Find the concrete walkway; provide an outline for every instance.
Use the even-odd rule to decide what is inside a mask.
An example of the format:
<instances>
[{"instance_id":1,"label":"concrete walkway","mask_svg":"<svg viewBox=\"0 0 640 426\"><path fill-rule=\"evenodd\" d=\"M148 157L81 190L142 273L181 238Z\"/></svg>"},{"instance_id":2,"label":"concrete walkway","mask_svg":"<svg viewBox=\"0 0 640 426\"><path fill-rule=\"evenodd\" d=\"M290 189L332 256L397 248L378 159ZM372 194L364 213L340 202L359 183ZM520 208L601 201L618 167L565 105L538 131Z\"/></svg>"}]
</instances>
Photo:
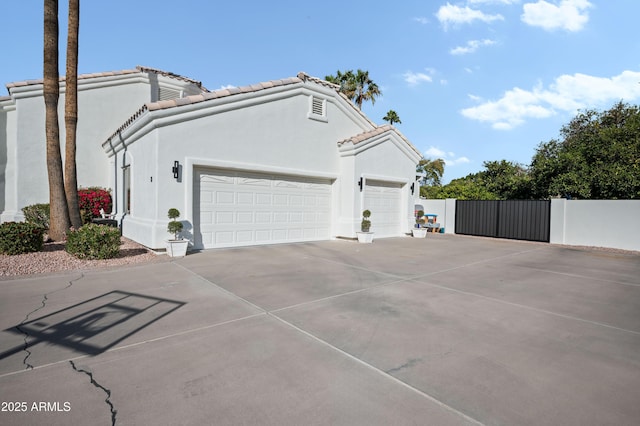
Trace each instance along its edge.
<instances>
[{"instance_id":1,"label":"concrete walkway","mask_svg":"<svg viewBox=\"0 0 640 426\"><path fill-rule=\"evenodd\" d=\"M369 245L338 241L206 251L176 261L107 271L80 272L0 282L0 425L126 424L131 425L449 425L472 424L537 425L639 425L640 419L640 255L572 249L524 242L429 234L426 239L398 238L379 240Z\"/></svg>"}]
</instances>

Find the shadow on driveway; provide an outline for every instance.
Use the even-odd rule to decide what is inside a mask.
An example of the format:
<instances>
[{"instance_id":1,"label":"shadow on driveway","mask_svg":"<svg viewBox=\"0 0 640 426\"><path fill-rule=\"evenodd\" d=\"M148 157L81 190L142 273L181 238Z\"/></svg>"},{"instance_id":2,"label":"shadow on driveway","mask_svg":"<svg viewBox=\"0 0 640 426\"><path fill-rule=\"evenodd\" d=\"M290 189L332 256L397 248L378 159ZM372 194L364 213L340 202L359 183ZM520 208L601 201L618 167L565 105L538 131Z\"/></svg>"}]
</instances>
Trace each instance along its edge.
<instances>
[{"instance_id":1,"label":"shadow on driveway","mask_svg":"<svg viewBox=\"0 0 640 426\"><path fill-rule=\"evenodd\" d=\"M116 290L87 300L47 315L19 324L3 331L24 335L25 343L0 353L0 360L22 351L26 351L25 365L30 366L26 361L33 346L43 343L64 347L88 355L97 355L106 351L120 342L185 305L184 302Z\"/></svg>"}]
</instances>

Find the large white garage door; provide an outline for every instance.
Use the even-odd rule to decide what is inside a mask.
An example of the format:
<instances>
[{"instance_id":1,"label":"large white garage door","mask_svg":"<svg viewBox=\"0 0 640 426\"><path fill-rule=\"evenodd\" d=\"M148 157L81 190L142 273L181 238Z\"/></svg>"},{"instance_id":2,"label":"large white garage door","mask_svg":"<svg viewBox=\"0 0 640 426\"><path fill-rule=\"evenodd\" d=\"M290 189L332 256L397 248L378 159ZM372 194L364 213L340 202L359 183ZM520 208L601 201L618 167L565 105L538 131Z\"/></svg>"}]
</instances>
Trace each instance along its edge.
<instances>
[{"instance_id":1,"label":"large white garage door","mask_svg":"<svg viewBox=\"0 0 640 426\"><path fill-rule=\"evenodd\" d=\"M401 194L402 184L384 181L368 180L367 178L364 193L364 209L371 210L371 231L374 232L376 237L400 236L402 232L401 205Z\"/></svg>"},{"instance_id":2,"label":"large white garage door","mask_svg":"<svg viewBox=\"0 0 640 426\"><path fill-rule=\"evenodd\" d=\"M327 179L319 179L213 169L196 169L194 187L194 223L196 248L210 248L321 240L330 239L331 205L331 181Z\"/></svg>"}]
</instances>

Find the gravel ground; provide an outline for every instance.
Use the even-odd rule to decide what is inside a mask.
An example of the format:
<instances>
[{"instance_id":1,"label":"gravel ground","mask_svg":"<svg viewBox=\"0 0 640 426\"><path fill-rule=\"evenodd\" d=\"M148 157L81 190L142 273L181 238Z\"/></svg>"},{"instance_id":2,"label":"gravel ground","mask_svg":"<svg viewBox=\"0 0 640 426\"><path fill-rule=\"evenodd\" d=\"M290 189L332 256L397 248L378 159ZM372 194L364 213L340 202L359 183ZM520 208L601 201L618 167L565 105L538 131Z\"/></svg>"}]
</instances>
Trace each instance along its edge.
<instances>
[{"instance_id":1,"label":"gravel ground","mask_svg":"<svg viewBox=\"0 0 640 426\"><path fill-rule=\"evenodd\" d=\"M0 280L4 277L15 277L72 270L87 270L145 263L169 261L168 256L156 254L143 246L123 237L118 258L103 260L82 260L76 258L65 251L63 242L55 242L45 243L41 252L10 256L0 254Z\"/></svg>"}]
</instances>

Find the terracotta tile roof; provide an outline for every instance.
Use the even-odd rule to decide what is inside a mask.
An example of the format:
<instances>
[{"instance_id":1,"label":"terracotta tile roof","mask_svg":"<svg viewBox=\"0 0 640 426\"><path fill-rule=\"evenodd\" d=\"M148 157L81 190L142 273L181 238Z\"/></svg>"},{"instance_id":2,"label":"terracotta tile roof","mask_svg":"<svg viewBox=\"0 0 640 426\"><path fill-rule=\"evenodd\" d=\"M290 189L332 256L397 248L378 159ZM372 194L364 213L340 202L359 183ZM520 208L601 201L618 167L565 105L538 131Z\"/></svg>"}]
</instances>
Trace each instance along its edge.
<instances>
[{"instance_id":1,"label":"terracotta tile roof","mask_svg":"<svg viewBox=\"0 0 640 426\"><path fill-rule=\"evenodd\" d=\"M205 102L210 100L228 97L239 94L252 93L276 87L298 84L309 81L333 90L340 96L346 100L353 108L356 111L373 126L377 126L356 107L343 93L339 92L340 86L318 78L310 76L304 72L300 72L296 77L268 81L250 85L237 87L232 87L211 91L207 91L198 95L194 95L186 97L147 103L142 107L110 136L107 141L113 139L116 135L124 130L146 111L156 111ZM383 126L373 130L374 134L367 132L368 138L393 128L392 126ZM415 150L412 144L402 135L396 131L399 135L403 139Z\"/></svg>"},{"instance_id":2,"label":"terracotta tile roof","mask_svg":"<svg viewBox=\"0 0 640 426\"><path fill-rule=\"evenodd\" d=\"M242 93L251 93L280 86L284 86L303 82L303 80L297 77L293 77L284 79L269 81L246 86L227 88L208 92L198 95L186 96L188 97L155 102L145 104L150 111L165 109L189 104L193 104L215 99L222 98Z\"/></svg>"},{"instance_id":3,"label":"terracotta tile roof","mask_svg":"<svg viewBox=\"0 0 640 426\"><path fill-rule=\"evenodd\" d=\"M116 76L121 75L133 74L141 72L141 71L137 69L131 70L125 70L104 72L98 73L84 74L78 75L78 79L86 79L100 77ZM29 80L7 83L6 86L8 90L15 87L26 87L24 86L43 84L43 79L36 79L34 80ZM59 77L59 81L64 81L67 79L63 76Z\"/></svg>"},{"instance_id":4,"label":"terracotta tile roof","mask_svg":"<svg viewBox=\"0 0 640 426\"><path fill-rule=\"evenodd\" d=\"M111 135L107 140L108 141L115 137L117 134L121 132L129 126L140 116L149 109L146 107L148 106L144 105L137 111Z\"/></svg>"},{"instance_id":5,"label":"terracotta tile roof","mask_svg":"<svg viewBox=\"0 0 640 426\"><path fill-rule=\"evenodd\" d=\"M299 72L297 76L297 77L303 81L311 81L317 84L333 89L337 91L340 89L340 86L338 85L319 78L310 76L304 72Z\"/></svg>"},{"instance_id":6,"label":"terracotta tile roof","mask_svg":"<svg viewBox=\"0 0 640 426\"><path fill-rule=\"evenodd\" d=\"M84 74L78 75L78 80L83 80L92 78L116 76L127 75L139 73L154 73L182 81L191 83L196 85L205 92L209 91L204 87L200 81L195 80L169 72L148 67L136 66L135 69ZM15 87L23 87L33 85L43 84L43 79L37 79L33 80L29 80L7 83L6 86L8 90ZM66 76L60 76L59 81L61 82L66 80Z\"/></svg>"},{"instance_id":7,"label":"terracotta tile roof","mask_svg":"<svg viewBox=\"0 0 640 426\"><path fill-rule=\"evenodd\" d=\"M391 125L386 124L367 131L359 134L338 142L338 145L341 146L346 143L352 142L355 146L359 143L363 142L389 131L391 131L395 133L405 142L417 153L421 155L419 151L415 147L401 132Z\"/></svg>"},{"instance_id":8,"label":"terracotta tile roof","mask_svg":"<svg viewBox=\"0 0 640 426\"><path fill-rule=\"evenodd\" d=\"M207 92L210 91L204 87L201 82L193 79L188 78L184 76L161 70L149 67L139 66L135 68L141 72L150 72L161 75L171 78L191 83L196 85L204 91Z\"/></svg>"},{"instance_id":9,"label":"terracotta tile roof","mask_svg":"<svg viewBox=\"0 0 640 426\"><path fill-rule=\"evenodd\" d=\"M372 130L364 132L346 139L338 142L339 145L350 142L354 144L354 145L367 140L373 137L381 134L390 130L396 129L392 126L387 124L388 125L379 126ZM399 132L397 133L402 136Z\"/></svg>"}]
</instances>

